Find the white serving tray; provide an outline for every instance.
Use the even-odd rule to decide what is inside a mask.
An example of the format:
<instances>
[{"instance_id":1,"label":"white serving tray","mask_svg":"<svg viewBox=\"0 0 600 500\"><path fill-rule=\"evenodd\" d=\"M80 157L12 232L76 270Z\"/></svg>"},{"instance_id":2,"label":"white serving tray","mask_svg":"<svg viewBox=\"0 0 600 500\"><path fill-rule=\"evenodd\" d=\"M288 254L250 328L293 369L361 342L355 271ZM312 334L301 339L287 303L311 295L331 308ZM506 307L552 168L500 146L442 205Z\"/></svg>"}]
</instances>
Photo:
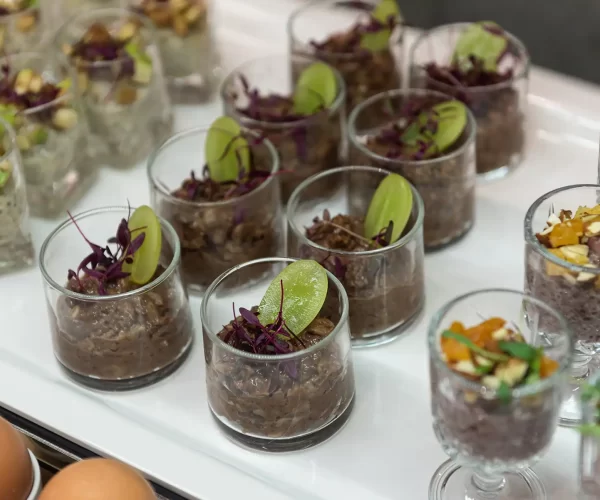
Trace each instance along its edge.
<instances>
[{"instance_id":1,"label":"white serving tray","mask_svg":"<svg viewBox=\"0 0 600 500\"><path fill-rule=\"evenodd\" d=\"M229 442L218 430L209 413L206 401L198 300L191 299L197 334L193 353L181 369L168 379L147 389L115 395L84 390L64 378L54 360L40 271L33 269L0 278L0 404L103 455L112 456L133 464L153 479L186 496L206 500L281 500L426 500L430 477L445 457L432 432L429 401L428 362L425 339L428 318L444 303L460 293L483 287L523 288L523 220L526 209L541 194L564 184L596 181L600 114L600 88L535 68L532 73L526 161L510 178L477 189L477 223L469 235L457 245L426 257L427 304L423 317L398 341L380 348L355 352L357 398L354 412L346 427L329 442L307 451L283 455L272 455L246 451ZM301 0L218 0L216 20L226 68L263 53L286 50L285 18ZM548 455L534 468L546 485L551 500L575 499L578 440L575 430L559 429ZM97 183L73 212L129 200L133 206L150 201L144 165L128 171L102 170ZM177 109L176 129L210 123L221 110L217 101L203 106ZM57 222L32 220L32 233L37 250Z\"/></svg>"}]
</instances>

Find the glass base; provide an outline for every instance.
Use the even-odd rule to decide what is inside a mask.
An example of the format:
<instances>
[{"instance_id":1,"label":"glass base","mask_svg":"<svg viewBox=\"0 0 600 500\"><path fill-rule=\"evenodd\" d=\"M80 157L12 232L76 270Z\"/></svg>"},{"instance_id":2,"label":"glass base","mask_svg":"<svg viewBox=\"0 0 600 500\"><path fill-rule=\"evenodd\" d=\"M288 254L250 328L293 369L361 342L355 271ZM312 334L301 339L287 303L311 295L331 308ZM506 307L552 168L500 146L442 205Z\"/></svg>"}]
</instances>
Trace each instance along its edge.
<instances>
[{"instance_id":1,"label":"glass base","mask_svg":"<svg viewBox=\"0 0 600 500\"><path fill-rule=\"evenodd\" d=\"M570 388L568 397L562 404L559 416L559 425L566 427L575 427L581 424L582 417L581 406L579 399L582 384L587 380L588 375L581 377L572 379L570 383Z\"/></svg>"},{"instance_id":2,"label":"glass base","mask_svg":"<svg viewBox=\"0 0 600 500\"><path fill-rule=\"evenodd\" d=\"M429 244L425 243L425 253L436 252L442 250L459 242L467 236L474 225L473 219L459 234L455 234L448 238L443 239L438 241L434 244Z\"/></svg>"},{"instance_id":3,"label":"glass base","mask_svg":"<svg viewBox=\"0 0 600 500\"><path fill-rule=\"evenodd\" d=\"M231 441L238 445L253 451L278 452L288 452L297 451L313 447L330 439L344 427L348 420L354 407L355 398L354 396L346 409L334 420L315 432L294 438L284 439L260 438L253 436L249 436L233 429L221 421L209 405L210 411L218 426Z\"/></svg>"},{"instance_id":4,"label":"glass base","mask_svg":"<svg viewBox=\"0 0 600 500\"><path fill-rule=\"evenodd\" d=\"M424 308L424 301L412 316L399 323L381 331L364 335L360 337L352 337L351 342L353 348L375 347L387 344L399 338L421 315Z\"/></svg>"},{"instance_id":5,"label":"glass base","mask_svg":"<svg viewBox=\"0 0 600 500\"><path fill-rule=\"evenodd\" d=\"M523 153L519 153L512 156L508 164L504 165L492 170L486 171L488 172L477 173L477 180L479 183L483 183L495 181L502 179L508 175L520 165L523 159Z\"/></svg>"},{"instance_id":6,"label":"glass base","mask_svg":"<svg viewBox=\"0 0 600 500\"><path fill-rule=\"evenodd\" d=\"M216 77L197 74L198 75L190 75L186 77L172 77L168 79L168 89L172 104L180 105L184 105L204 103L210 100L216 88Z\"/></svg>"},{"instance_id":7,"label":"glass base","mask_svg":"<svg viewBox=\"0 0 600 500\"><path fill-rule=\"evenodd\" d=\"M472 481L473 469L461 466L450 459L439 467L432 478L429 488L429 500L546 500L545 488L535 473L530 469L525 469L517 473L508 473L503 475L504 481L501 488L493 492L481 493L474 485Z\"/></svg>"},{"instance_id":8,"label":"glass base","mask_svg":"<svg viewBox=\"0 0 600 500\"><path fill-rule=\"evenodd\" d=\"M181 367L189 355L194 341L191 339L186 347L174 361L161 369L143 376L132 378L116 380L106 380L83 375L73 371L66 366L57 358L60 367L67 376L75 382L88 388L101 391L114 392L120 392L138 389L152 385L169 376Z\"/></svg>"},{"instance_id":9,"label":"glass base","mask_svg":"<svg viewBox=\"0 0 600 500\"><path fill-rule=\"evenodd\" d=\"M4 274L28 267L32 265L34 261L34 249L29 237L22 236L17 239L19 240L2 246L0 243L0 274Z\"/></svg>"}]
</instances>

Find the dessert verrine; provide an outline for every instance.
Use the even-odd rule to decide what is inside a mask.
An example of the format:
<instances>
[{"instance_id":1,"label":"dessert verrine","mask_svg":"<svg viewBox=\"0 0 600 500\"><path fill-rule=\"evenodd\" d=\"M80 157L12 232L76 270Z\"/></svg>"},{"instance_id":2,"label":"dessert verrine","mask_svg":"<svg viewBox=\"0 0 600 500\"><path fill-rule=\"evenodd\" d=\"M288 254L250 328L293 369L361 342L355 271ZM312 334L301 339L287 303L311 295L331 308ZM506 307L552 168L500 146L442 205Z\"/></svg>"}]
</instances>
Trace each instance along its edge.
<instances>
[{"instance_id":1,"label":"dessert verrine","mask_svg":"<svg viewBox=\"0 0 600 500\"><path fill-rule=\"evenodd\" d=\"M422 196L425 205L424 242L427 249L439 248L456 240L467 233L473 224L475 215L475 137L476 125L473 116L461 102L435 91L410 89L389 91L370 98L356 108L350 115L348 127L350 142L350 163L357 165L369 165L383 168L402 175L414 185Z\"/></svg>"},{"instance_id":2,"label":"dessert verrine","mask_svg":"<svg viewBox=\"0 0 600 500\"><path fill-rule=\"evenodd\" d=\"M46 291L55 355L68 375L82 384L105 390L120 390L136 388L162 379L182 363L192 344L193 326L187 296L181 282L178 270L180 253L177 235L169 224L156 216L150 207L142 206L133 211L125 206L87 211L66 221L47 238L40 253L40 264L46 283ZM105 240L105 244L92 243L93 234ZM76 267L72 257L80 252L82 260Z\"/></svg>"},{"instance_id":3,"label":"dessert verrine","mask_svg":"<svg viewBox=\"0 0 600 500\"><path fill-rule=\"evenodd\" d=\"M220 117L208 128L190 129L175 136L162 145L149 161L152 204L160 215L171 223L179 236L182 248L181 271L184 282L194 292L203 292L220 274L233 266L258 258L284 255L282 210L280 205L279 164L276 152L269 141L246 129L242 128L230 117Z\"/></svg>"},{"instance_id":4,"label":"dessert verrine","mask_svg":"<svg viewBox=\"0 0 600 500\"><path fill-rule=\"evenodd\" d=\"M346 102L348 112L365 99L384 91L401 87L401 71L403 60L403 28L401 16L395 0L370 0L355 2L332 0L315 0L300 8L292 14L288 23L291 49L293 53L316 57L335 67L341 74L347 86ZM325 18L328 22L327 26L336 26L324 33L320 26ZM320 31L318 39L314 39L315 27Z\"/></svg>"},{"instance_id":5,"label":"dessert verrine","mask_svg":"<svg viewBox=\"0 0 600 500\"><path fill-rule=\"evenodd\" d=\"M291 198L287 211L289 225L288 236L288 252L290 256L316 260L339 279L347 291L350 305L350 325L354 346L376 345L395 339L416 317L424 305L423 248L423 201L414 188L401 176L370 167L341 167L310 178L297 188ZM338 190L323 196L320 184L337 186Z\"/></svg>"},{"instance_id":6,"label":"dessert verrine","mask_svg":"<svg viewBox=\"0 0 600 500\"><path fill-rule=\"evenodd\" d=\"M565 319L548 305L517 291L492 289L472 292L455 299L443 307L432 319L428 335L433 425L438 440L451 459L437 470L430 485L430 499L456 499L487 498L512 499L517 491L520 498L546 499L543 486L530 468L549 447L558 423L558 418L572 356L573 340ZM538 328L540 318L554 319L552 328Z\"/></svg>"},{"instance_id":7,"label":"dessert verrine","mask_svg":"<svg viewBox=\"0 0 600 500\"><path fill-rule=\"evenodd\" d=\"M344 102L345 86L338 72L326 64L301 56L270 56L245 63L226 78L222 88L225 113L246 127L256 131L271 141L279 153L281 164L282 199L286 203L294 188L304 180L314 174L338 165L339 159L344 152L343 128L345 119ZM291 65L297 70L290 75Z\"/></svg>"},{"instance_id":8,"label":"dessert verrine","mask_svg":"<svg viewBox=\"0 0 600 500\"><path fill-rule=\"evenodd\" d=\"M155 28L157 41L161 54L165 75L170 85L171 96L175 102L205 101L210 95L215 77L213 73L217 60L210 21L210 8L211 0L127 0L131 8L136 12L148 18Z\"/></svg>"},{"instance_id":9,"label":"dessert verrine","mask_svg":"<svg viewBox=\"0 0 600 500\"><path fill-rule=\"evenodd\" d=\"M25 181L23 175L21 158L17 148L14 131L0 113L0 274L33 264L34 253L29 230L29 213L26 194Z\"/></svg>"},{"instance_id":10,"label":"dessert verrine","mask_svg":"<svg viewBox=\"0 0 600 500\"><path fill-rule=\"evenodd\" d=\"M203 302L201 315L204 335L207 389L209 406L222 429L237 442L269 451L284 451L309 447L322 441L336 432L349 416L354 395L354 380L348 322L348 301L341 284L315 261L294 261L290 259L261 259L231 269L211 285ZM253 267L257 269L253 274L264 276L258 283L240 283L238 275Z\"/></svg>"},{"instance_id":11,"label":"dessert verrine","mask_svg":"<svg viewBox=\"0 0 600 500\"><path fill-rule=\"evenodd\" d=\"M97 9L75 15L58 32L55 42L77 73L76 88L81 96L84 110L93 136L95 137L98 157L112 166L130 166L147 156L157 142L162 142L170 133L172 126L172 111L164 80L161 61L156 47L152 28L145 19L127 10L115 8L111 9Z\"/></svg>"},{"instance_id":12,"label":"dessert verrine","mask_svg":"<svg viewBox=\"0 0 600 500\"><path fill-rule=\"evenodd\" d=\"M33 215L41 217L54 217L77 200L90 185L96 169L88 150L88 128L82 113L79 98L74 91L72 73L67 66L43 53L29 53L23 52L0 60L3 70L0 76L0 114L11 123L16 133L16 143L20 151L23 161L29 206Z\"/></svg>"},{"instance_id":13,"label":"dessert verrine","mask_svg":"<svg viewBox=\"0 0 600 500\"><path fill-rule=\"evenodd\" d=\"M411 85L440 91L455 97L469 106L477 121L477 171L483 179L492 179L502 177L519 164L522 158L525 140L525 120L529 72L529 57L526 49L520 41L495 23L487 21L470 24L462 23L440 26L424 33L413 45L411 56Z\"/></svg>"},{"instance_id":14,"label":"dessert verrine","mask_svg":"<svg viewBox=\"0 0 600 500\"><path fill-rule=\"evenodd\" d=\"M0 54L10 54L25 51L35 50L39 46L43 39L45 28L42 18L39 0L0 0Z\"/></svg>"}]
</instances>

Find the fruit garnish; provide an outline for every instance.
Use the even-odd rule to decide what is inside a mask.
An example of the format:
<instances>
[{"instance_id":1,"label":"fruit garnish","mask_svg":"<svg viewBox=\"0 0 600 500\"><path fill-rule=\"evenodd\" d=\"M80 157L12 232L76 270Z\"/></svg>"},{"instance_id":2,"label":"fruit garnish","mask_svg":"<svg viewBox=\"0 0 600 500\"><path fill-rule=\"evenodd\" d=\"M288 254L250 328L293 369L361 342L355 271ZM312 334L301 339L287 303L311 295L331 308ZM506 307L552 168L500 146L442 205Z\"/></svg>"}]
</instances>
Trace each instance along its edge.
<instances>
[{"instance_id":1,"label":"fruit garnish","mask_svg":"<svg viewBox=\"0 0 600 500\"><path fill-rule=\"evenodd\" d=\"M364 225L365 236L368 238L375 238L384 231L387 237L388 230L391 234L386 239L387 244L390 244L398 239L404 230L412 213L413 199L412 189L408 181L401 176L393 173L386 176L381 182L375 192L368 209Z\"/></svg>"},{"instance_id":2,"label":"fruit garnish","mask_svg":"<svg viewBox=\"0 0 600 500\"><path fill-rule=\"evenodd\" d=\"M364 28L364 32L361 37L360 44L360 48L374 52L385 50L388 46L392 31L393 26L402 20L400 11L396 0L382 0L376 6L371 13L372 23Z\"/></svg>"},{"instance_id":3,"label":"fruit garnish","mask_svg":"<svg viewBox=\"0 0 600 500\"><path fill-rule=\"evenodd\" d=\"M212 124L207 134L205 142L205 157L211 179L216 182L223 182L234 181L238 179L242 170L247 174L250 170L250 147L247 140L242 135L241 127L230 117L224 116L216 119Z\"/></svg>"},{"instance_id":4,"label":"fruit garnish","mask_svg":"<svg viewBox=\"0 0 600 500\"><path fill-rule=\"evenodd\" d=\"M133 80L138 83L147 84L152 80L152 60L142 49L139 45L132 41L125 45L124 50L132 59L134 63L134 71Z\"/></svg>"},{"instance_id":5,"label":"fruit garnish","mask_svg":"<svg viewBox=\"0 0 600 500\"><path fill-rule=\"evenodd\" d=\"M497 69L498 63L508 47L508 41L499 25L490 21L481 21L470 25L466 28L457 41L453 57L453 63L458 65L459 67L468 69L472 64L472 57L483 62L483 66L486 71L495 72Z\"/></svg>"},{"instance_id":6,"label":"fruit garnish","mask_svg":"<svg viewBox=\"0 0 600 500\"><path fill-rule=\"evenodd\" d=\"M278 317L280 310L284 321L290 331L297 335L307 328L310 323L317 317L324 304L328 288L328 278L325 270L317 261L307 260L300 260L289 265L271 282L259 305L259 314L262 324L274 323Z\"/></svg>"},{"instance_id":7,"label":"fruit garnish","mask_svg":"<svg viewBox=\"0 0 600 500\"><path fill-rule=\"evenodd\" d=\"M299 114L306 115L310 115L320 110L327 108L333 104L338 93L336 76L331 67L324 63L320 62L315 62L309 66L301 73L295 88L293 99L294 101L294 111Z\"/></svg>"},{"instance_id":8,"label":"fruit garnish","mask_svg":"<svg viewBox=\"0 0 600 500\"><path fill-rule=\"evenodd\" d=\"M143 285L149 282L155 274L160 258L162 242L162 235L160 221L152 209L148 206L142 205L135 210L131 215L128 222L128 228L133 238L136 238L143 233L144 236L143 243L133 255L131 264L126 261L123 266L123 271L129 272L131 281L139 285Z\"/></svg>"}]
</instances>

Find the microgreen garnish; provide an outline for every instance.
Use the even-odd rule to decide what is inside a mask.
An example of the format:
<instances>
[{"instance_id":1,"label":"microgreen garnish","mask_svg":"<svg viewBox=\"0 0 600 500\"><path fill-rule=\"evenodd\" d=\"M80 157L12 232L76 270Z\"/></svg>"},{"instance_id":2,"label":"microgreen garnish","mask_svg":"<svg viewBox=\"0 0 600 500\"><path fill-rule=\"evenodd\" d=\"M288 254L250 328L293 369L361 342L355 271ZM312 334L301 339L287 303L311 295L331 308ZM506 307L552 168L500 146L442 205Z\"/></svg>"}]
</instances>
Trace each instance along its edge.
<instances>
[{"instance_id":1,"label":"microgreen garnish","mask_svg":"<svg viewBox=\"0 0 600 500\"><path fill-rule=\"evenodd\" d=\"M380 183L373 196L366 215L364 227L365 236L372 239L378 243L384 242L390 244L400 237L408 222L413 209L413 198L412 189L407 180L397 174L388 174Z\"/></svg>"},{"instance_id":2,"label":"microgreen garnish","mask_svg":"<svg viewBox=\"0 0 600 500\"><path fill-rule=\"evenodd\" d=\"M499 341L498 346L501 350L513 357L532 363L538 356L539 351L534 347L528 344L523 342L519 342Z\"/></svg>"},{"instance_id":3,"label":"microgreen garnish","mask_svg":"<svg viewBox=\"0 0 600 500\"><path fill-rule=\"evenodd\" d=\"M509 404L512 399L512 392L511 388L505 381L501 381L499 386L497 390L496 389L496 394L499 400L505 404Z\"/></svg>"},{"instance_id":4,"label":"microgreen garnish","mask_svg":"<svg viewBox=\"0 0 600 500\"><path fill-rule=\"evenodd\" d=\"M496 362L505 362L509 360L510 356L504 354L492 352L486 350L480 347L467 337L463 335L453 331L449 330L445 330L442 334L442 338L451 338L467 346L470 350L479 355L486 358Z\"/></svg>"}]
</instances>

